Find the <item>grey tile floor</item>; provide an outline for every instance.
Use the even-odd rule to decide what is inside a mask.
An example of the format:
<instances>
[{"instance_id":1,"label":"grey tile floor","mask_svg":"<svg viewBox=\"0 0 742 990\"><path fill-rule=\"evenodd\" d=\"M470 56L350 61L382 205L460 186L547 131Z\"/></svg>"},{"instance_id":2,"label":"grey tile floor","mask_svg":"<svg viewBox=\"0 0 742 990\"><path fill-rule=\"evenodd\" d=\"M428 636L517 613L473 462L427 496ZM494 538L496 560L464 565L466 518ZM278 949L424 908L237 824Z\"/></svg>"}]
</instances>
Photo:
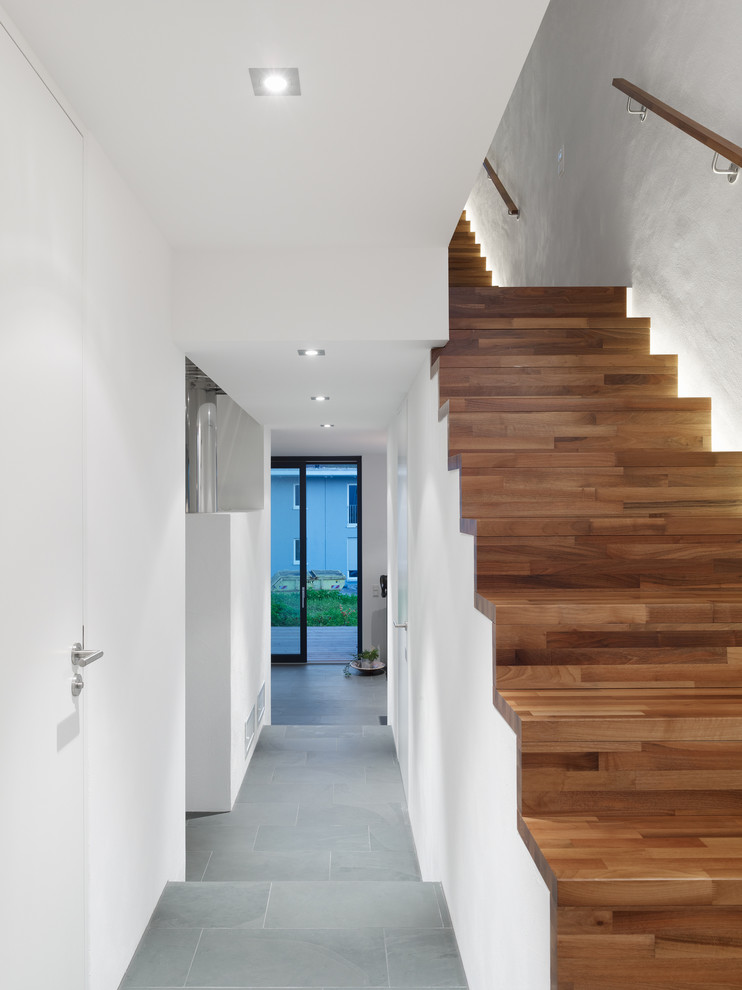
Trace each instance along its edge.
<instances>
[{"instance_id":1,"label":"grey tile floor","mask_svg":"<svg viewBox=\"0 0 742 990\"><path fill-rule=\"evenodd\" d=\"M467 987L443 893L438 884L421 882L390 727L375 725L269 725L263 729L234 808L230 813L189 816L187 827L187 881L167 885L121 985L121 990L182 987L281 990L294 987L345 990L376 987L418 990Z\"/></svg>"},{"instance_id":2,"label":"grey tile floor","mask_svg":"<svg viewBox=\"0 0 742 990\"><path fill-rule=\"evenodd\" d=\"M346 678L343 674L343 664L276 665L272 666L271 687L272 724L379 724L379 716L386 715L387 682L384 675L369 676L356 674Z\"/></svg>"}]
</instances>

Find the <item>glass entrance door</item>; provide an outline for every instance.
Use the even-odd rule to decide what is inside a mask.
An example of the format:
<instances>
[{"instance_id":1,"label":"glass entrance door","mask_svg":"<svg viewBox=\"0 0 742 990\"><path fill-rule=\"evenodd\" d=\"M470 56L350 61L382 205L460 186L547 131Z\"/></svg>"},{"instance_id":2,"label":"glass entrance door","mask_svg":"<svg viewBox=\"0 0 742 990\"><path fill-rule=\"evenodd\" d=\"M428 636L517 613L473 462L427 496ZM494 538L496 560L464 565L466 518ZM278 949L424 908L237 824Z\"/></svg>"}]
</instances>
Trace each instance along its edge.
<instances>
[{"instance_id":1,"label":"glass entrance door","mask_svg":"<svg viewBox=\"0 0 742 990\"><path fill-rule=\"evenodd\" d=\"M274 458L272 470L272 661L280 662L346 663L360 647L360 588L359 531L361 527L360 486L360 458L322 459Z\"/></svg>"}]
</instances>

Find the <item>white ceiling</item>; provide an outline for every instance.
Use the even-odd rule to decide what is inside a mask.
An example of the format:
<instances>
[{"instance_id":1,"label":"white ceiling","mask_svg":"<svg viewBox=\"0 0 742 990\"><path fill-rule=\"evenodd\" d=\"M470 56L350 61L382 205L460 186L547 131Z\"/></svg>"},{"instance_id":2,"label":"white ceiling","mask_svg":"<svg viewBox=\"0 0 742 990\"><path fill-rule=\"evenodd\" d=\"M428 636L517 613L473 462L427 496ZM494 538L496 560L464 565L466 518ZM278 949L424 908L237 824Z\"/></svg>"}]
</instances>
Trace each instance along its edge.
<instances>
[{"instance_id":1,"label":"white ceiling","mask_svg":"<svg viewBox=\"0 0 742 990\"><path fill-rule=\"evenodd\" d=\"M326 454L341 450L345 453L367 453L385 450L386 427L401 404L413 378L429 360L429 346L420 341L386 342L321 340L312 342L327 352L323 358L299 358L296 342L231 342L188 351L195 363L256 419L272 427L274 452L284 454L307 452ZM311 395L330 395L329 401L317 403ZM333 429L321 429L320 423L334 423Z\"/></svg>"},{"instance_id":2,"label":"white ceiling","mask_svg":"<svg viewBox=\"0 0 742 990\"><path fill-rule=\"evenodd\" d=\"M464 204L546 6L544 0L278 0L3 0L4 6L76 112L107 153L176 250L393 246L445 247ZM402 371L414 364L404 356L398 373L372 383L349 351L344 377L369 416L345 423L349 428L377 430L380 406L388 421L406 387ZM253 96L248 70L250 66L298 66L302 96L273 98ZM252 403L251 414L275 423L287 373L271 362L272 393ZM233 355L224 350L207 371L239 401L239 386L226 387L235 367Z\"/></svg>"}]
</instances>

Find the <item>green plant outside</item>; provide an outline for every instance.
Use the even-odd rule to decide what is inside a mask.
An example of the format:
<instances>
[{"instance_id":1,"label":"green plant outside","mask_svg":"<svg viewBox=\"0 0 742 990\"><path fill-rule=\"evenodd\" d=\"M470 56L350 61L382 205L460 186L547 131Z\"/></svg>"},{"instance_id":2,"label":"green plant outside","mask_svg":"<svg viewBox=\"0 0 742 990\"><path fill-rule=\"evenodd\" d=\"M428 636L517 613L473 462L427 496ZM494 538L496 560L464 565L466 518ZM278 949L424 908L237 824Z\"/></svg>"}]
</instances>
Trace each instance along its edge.
<instances>
[{"instance_id":1,"label":"green plant outside","mask_svg":"<svg viewBox=\"0 0 742 990\"><path fill-rule=\"evenodd\" d=\"M358 626L357 595L350 595L333 590L307 589L307 625L331 627L344 626ZM299 626L299 594L295 591L273 591L271 595L271 626L276 627Z\"/></svg>"}]
</instances>

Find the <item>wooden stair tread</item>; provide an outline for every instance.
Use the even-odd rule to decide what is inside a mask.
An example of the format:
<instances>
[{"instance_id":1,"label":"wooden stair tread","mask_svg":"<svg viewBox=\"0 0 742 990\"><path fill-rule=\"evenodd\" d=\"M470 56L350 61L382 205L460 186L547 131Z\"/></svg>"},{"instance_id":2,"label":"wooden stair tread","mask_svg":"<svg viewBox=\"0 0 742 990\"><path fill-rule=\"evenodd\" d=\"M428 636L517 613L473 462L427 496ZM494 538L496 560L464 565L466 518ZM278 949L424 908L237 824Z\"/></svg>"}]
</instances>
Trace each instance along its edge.
<instances>
[{"instance_id":1,"label":"wooden stair tread","mask_svg":"<svg viewBox=\"0 0 742 990\"><path fill-rule=\"evenodd\" d=\"M742 815L721 814L657 814L638 816L627 815L527 817L526 824L546 854L558 880L592 879L596 881L622 879L642 881L693 878L701 879L742 877ZM645 886L645 893L640 894L641 886L632 890L632 896L641 896L639 903L647 903L648 898L656 899L658 893ZM607 888L601 893L594 890L584 894L592 899L616 895ZM666 876L669 870L683 875L678 877ZM677 889L671 896L686 899ZM704 904L704 896L698 887L696 893ZM622 894L620 903L627 903Z\"/></svg>"}]
</instances>

